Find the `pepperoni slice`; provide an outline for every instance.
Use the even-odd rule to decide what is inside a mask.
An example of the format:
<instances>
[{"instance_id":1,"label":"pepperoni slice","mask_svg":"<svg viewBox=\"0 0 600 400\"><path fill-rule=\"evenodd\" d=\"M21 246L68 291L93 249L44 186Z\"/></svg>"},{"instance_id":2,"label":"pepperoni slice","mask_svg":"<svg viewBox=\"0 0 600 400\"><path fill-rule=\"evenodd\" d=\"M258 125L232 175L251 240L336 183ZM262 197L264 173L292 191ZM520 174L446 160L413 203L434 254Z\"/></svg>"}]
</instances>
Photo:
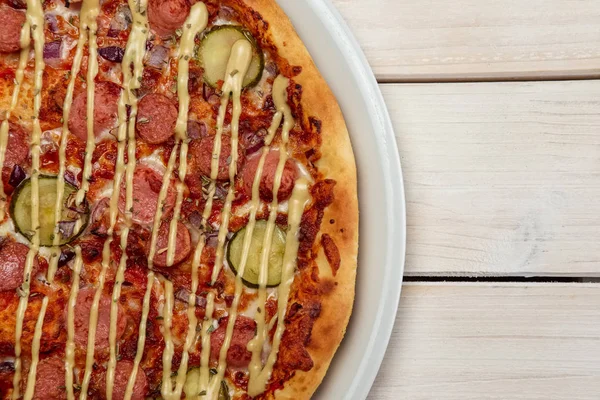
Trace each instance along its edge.
<instances>
[{"instance_id":1,"label":"pepperoni slice","mask_svg":"<svg viewBox=\"0 0 600 400\"><path fill-rule=\"evenodd\" d=\"M191 240L188 228L182 222L177 222L177 231L175 243L175 250L174 254L173 265L179 264L188 257L191 251ZM158 234L156 245L156 251L153 262L157 267L167 267L167 252L170 222L166 221L161 224Z\"/></svg>"},{"instance_id":2,"label":"pepperoni slice","mask_svg":"<svg viewBox=\"0 0 600 400\"><path fill-rule=\"evenodd\" d=\"M81 289L78 293L74 313L75 336L74 339L76 345L82 348L86 348L87 344L89 328L90 315L96 290L93 286ZM98 309L98 318L96 331L95 344L96 350L104 349L109 346L110 312L112 300L109 295L102 293L100 299ZM126 327L126 320L119 305L117 317L117 341L123 334Z\"/></svg>"},{"instance_id":3,"label":"pepperoni slice","mask_svg":"<svg viewBox=\"0 0 600 400\"><path fill-rule=\"evenodd\" d=\"M140 100L136 125L137 133L142 139L151 144L159 144L168 140L174 133L178 112L177 108L171 99L161 94L152 93L145 96Z\"/></svg>"},{"instance_id":4,"label":"pepperoni slice","mask_svg":"<svg viewBox=\"0 0 600 400\"><path fill-rule=\"evenodd\" d=\"M122 360L117 362L115 367L112 397L113 400L124 400L128 382L128 381L134 366L133 362L129 360ZM132 400L144 400L148 389L148 383L146 374L142 368L138 367L131 397ZM104 372L98 381L98 390L104 395L106 388L106 372Z\"/></svg>"},{"instance_id":5,"label":"pepperoni slice","mask_svg":"<svg viewBox=\"0 0 600 400\"><path fill-rule=\"evenodd\" d=\"M25 12L14 9L10 7L4 6L0 8L0 26L2 27L0 30L0 53L9 53L18 51L21 47L20 43L21 29L26 20Z\"/></svg>"},{"instance_id":6,"label":"pepperoni slice","mask_svg":"<svg viewBox=\"0 0 600 400\"><path fill-rule=\"evenodd\" d=\"M22 284L25 265L29 250L28 246L9 239L6 239L0 246L0 291L14 290Z\"/></svg>"},{"instance_id":7,"label":"pepperoni slice","mask_svg":"<svg viewBox=\"0 0 600 400\"><path fill-rule=\"evenodd\" d=\"M65 387L65 365L64 360L58 357L50 357L39 361L36 372L36 379L33 400L62 400L67 398Z\"/></svg>"},{"instance_id":8,"label":"pepperoni slice","mask_svg":"<svg viewBox=\"0 0 600 400\"><path fill-rule=\"evenodd\" d=\"M248 366L252 357L252 353L247 350L247 344L255 336L256 328L256 324L254 320L250 318L242 316L238 316L235 323L230 347L227 352L227 365L237 368L242 368ZM211 360L218 360L220 351L224 341L228 320L228 316L219 320L219 326L211 335Z\"/></svg>"},{"instance_id":9,"label":"pepperoni slice","mask_svg":"<svg viewBox=\"0 0 600 400\"><path fill-rule=\"evenodd\" d=\"M272 201L276 172L279 161L280 155L279 151L273 150L267 154L263 167L259 190L260 198L265 201ZM294 162L288 158L285 163L278 193L278 201L288 200L291 195L295 182L298 176L298 170ZM261 154L260 152L254 154L249 158L242 172L242 177L244 189L248 196L252 196L252 187L257 170Z\"/></svg>"},{"instance_id":10,"label":"pepperoni slice","mask_svg":"<svg viewBox=\"0 0 600 400\"><path fill-rule=\"evenodd\" d=\"M173 34L176 30L182 26L190 11L191 6L189 0L149 0L148 9L148 18L150 25L160 36L164 37Z\"/></svg>"},{"instance_id":11,"label":"pepperoni slice","mask_svg":"<svg viewBox=\"0 0 600 400\"><path fill-rule=\"evenodd\" d=\"M196 175L210 177L211 175L212 154L214 146L215 136L208 136L197 140L193 140L190 144L188 151L188 160L190 167L190 175ZM223 134L221 142L221 147L217 180L229 180L229 164L231 161L231 137ZM238 159L237 168L240 169L245 159L243 152L238 146Z\"/></svg>"},{"instance_id":12,"label":"pepperoni slice","mask_svg":"<svg viewBox=\"0 0 600 400\"><path fill-rule=\"evenodd\" d=\"M158 199L162 184L162 176L152 168L142 165L138 165L134 173L133 182L133 221L139 224L147 225L153 222L157 207ZM175 200L176 193L172 185L170 185L167 194L163 210L163 215L168 213L173 207ZM125 184L123 184L118 203L119 210L123 213L125 210L125 205L126 197Z\"/></svg>"},{"instance_id":13,"label":"pepperoni slice","mask_svg":"<svg viewBox=\"0 0 600 400\"><path fill-rule=\"evenodd\" d=\"M95 87L94 102L94 135L97 136L107 129L113 128L116 124L118 111L117 106L119 98L120 90L119 86L111 82L104 81L96 83ZM68 125L71 132L76 136L83 141L87 141L87 91L85 90L77 95L73 101L69 117L69 121Z\"/></svg>"}]
</instances>

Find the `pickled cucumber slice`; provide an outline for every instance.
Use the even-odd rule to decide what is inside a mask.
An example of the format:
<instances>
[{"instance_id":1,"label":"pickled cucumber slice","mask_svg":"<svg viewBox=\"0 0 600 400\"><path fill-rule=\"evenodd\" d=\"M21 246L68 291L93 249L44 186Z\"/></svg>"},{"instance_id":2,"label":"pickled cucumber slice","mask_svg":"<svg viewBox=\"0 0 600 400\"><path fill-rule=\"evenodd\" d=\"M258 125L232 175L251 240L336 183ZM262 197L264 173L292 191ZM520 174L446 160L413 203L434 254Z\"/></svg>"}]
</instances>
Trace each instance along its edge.
<instances>
[{"instance_id":1,"label":"pickled cucumber slice","mask_svg":"<svg viewBox=\"0 0 600 400\"><path fill-rule=\"evenodd\" d=\"M249 32L240 26L230 25L221 25L213 28L205 35L202 41L199 54L204 70L204 79L211 87L217 88L219 80L224 82L227 65L233 44L240 39L245 39L250 42L254 50L251 62L243 82L243 87L255 86L261 79L264 66L264 57L262 51L258 46L255 40Z\"/></svg>"},{"instance_id":2,"label":"pickled cucumber slice","mask_svg":"<svg viewBox=\"0 0 600 400\"><path fill-rule=\"evenodd\" d=\"M244 282L251 287L256 287L259 282L259 277L262 249L267 226L267 221L256 221L251 241L246 264L242 278ZM285 251L286 235L282 229L275 225L268 261L268 273L267 286L273 287L279 285L281 281L281 277L283 261L283 256ZM244 237L248 228L244 227L234 235L228 246L228 261L231 268L236 272L239 268L242 258Z\"/></svg>"},{"instance_id":3,"label":"pickled cucumber slice","mask_svg":"<svg viewBox=\"0 0 600 400\"><path fill-rule=\"evenodd\" d=\"M74 198L77 188L66 182L64 184L62 217L60 221L55 221L55 209L57 194L57 176L42 175L38 177L39 203L39 234L41 246L52 246L55 226L59 223L59 233L61 237L59 244L63 245L72 241L83 232L88 222L89 212L87 205L83 204L75 209L74 204ZM17 230L30 240L33 236L35 227L32 227L31 214L31 194L32 188L31 177L22 181L15 191L11 199L10 214Z\"/></svg>"}]
</instances>

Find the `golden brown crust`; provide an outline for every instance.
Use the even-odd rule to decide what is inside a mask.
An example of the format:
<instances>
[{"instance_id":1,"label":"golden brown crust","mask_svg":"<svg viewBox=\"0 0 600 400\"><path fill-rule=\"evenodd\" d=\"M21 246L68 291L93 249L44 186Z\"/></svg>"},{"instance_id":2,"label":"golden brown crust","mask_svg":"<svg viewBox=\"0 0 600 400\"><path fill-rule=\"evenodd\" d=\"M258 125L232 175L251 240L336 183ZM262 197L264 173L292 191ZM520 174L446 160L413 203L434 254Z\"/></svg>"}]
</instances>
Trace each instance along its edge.
<instances>
[{"instance_id":1,"label":"golden brown crust","mask_svg":"<svg viewBox=\"0 0 600 400\"><path fill-rule=\"evenodd\" d=\"M358 210L357 183L355 162L349 136L342 113L334 96L314 64L312 59L288 18L274 0L247 0L247 4L262 15L263 19L269 23L269 32L280 56L287 60L291 65L300 65L303 71L293 79L302 86L302 105L305 114L319 119L322 123L321 158L318 163L319 170L325 178L334 179L337 183L334 190L335 202L326 208L319 235L328 234L332 239L339 250L341 263L336 275L325 278L328 270L331 276L330 266L321 248L317 258L321 279L328 279L334 281L333 290L321 298L322 307L320 317L315 321L308 349L315 366L309 371L297 371L293 377L285 383L285 387L274 394L276 399L309 399L323 379L331 361L344 335L353 306L356 274L358 242ZM321 244L320 235L315 242Z\"/></svg>"}]
</instances>

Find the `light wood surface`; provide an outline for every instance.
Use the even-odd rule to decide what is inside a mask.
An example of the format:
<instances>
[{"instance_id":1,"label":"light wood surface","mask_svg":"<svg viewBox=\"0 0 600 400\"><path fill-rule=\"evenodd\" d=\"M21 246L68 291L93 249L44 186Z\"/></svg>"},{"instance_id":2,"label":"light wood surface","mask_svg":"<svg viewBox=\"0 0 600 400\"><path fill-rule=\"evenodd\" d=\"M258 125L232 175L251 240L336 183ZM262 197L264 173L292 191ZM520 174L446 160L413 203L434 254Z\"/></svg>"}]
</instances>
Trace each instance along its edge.
<instances>
[{"instance_id":1,"label":"light wood surface","mask_svg":"<svg viewBox=\"0 0 600 400\"><path fill-rule=\"evenodd\" d=\"M378 78L387 81L423 81L501 79L533 79L562 77L600 76L600 2L595 0L385 0L332 0L354 32Z\"/></svg>"},{"instance_id":2,"label":"light wood surface","mask_svg":"<svg viewBox=\"0 0 600 400\"><path fill-rule=\"evenodd\" d=\"M368 400L404 399L409 400L508 400L599 400L600 391L600 284L536 285L480 283L472 284L405 284L396 325L384 362Z\"/></svg>"},{"instance_id":3,"label":"light wood surface","mask_svg":"<svg viewBox=\"0 0 600 400\"><path fill-rule=\"evenodd\" d=\"M381 85L394 125L405 178L408 221L408 237L406 274L422 276L440 275L591 276L600 277L600 80L582 81Z\"/></svg>"},{"instance_id":4,"label":"light wood surface","mask_svg":"<svg viewBox=\"0 0 600 400\"><path fill-rule=\"evenodd\" d=\"M600 79L600 55L600 0L378 0L332 0L357 37L379 81L394 124L405 180L408 226L406 274L419 281L405 284L396 323L388 351L368 400L600 400ZM549 283L547 276L576 281L596 279L597 283ZM443 277L470 278L476 281L447 283ZM506 283L518 279L537 276L539 282Z\"/></svg>"}]
</instances>

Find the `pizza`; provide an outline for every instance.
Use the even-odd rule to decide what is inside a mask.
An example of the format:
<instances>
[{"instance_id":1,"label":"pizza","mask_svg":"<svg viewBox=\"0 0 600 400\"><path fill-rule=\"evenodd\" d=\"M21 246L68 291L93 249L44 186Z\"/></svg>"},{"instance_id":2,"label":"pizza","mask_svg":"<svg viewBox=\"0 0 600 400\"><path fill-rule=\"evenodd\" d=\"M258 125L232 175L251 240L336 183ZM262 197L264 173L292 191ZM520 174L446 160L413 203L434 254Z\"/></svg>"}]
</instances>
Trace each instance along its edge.
<instances>
[{"instance_id":1,"label":"pizza","mask_svg":"<svg viewBox=\"0 0 600 400\"><path fill-rule=\"evenodd\" d=\"M336 101L285 14L273 0L64 0L1 0L0 5L0 259L0 397L8 399L309 399L321 382L344 335L353 305L358 239L358 209L355 162L343 116Z\"/></svg>"}]
</instances>

